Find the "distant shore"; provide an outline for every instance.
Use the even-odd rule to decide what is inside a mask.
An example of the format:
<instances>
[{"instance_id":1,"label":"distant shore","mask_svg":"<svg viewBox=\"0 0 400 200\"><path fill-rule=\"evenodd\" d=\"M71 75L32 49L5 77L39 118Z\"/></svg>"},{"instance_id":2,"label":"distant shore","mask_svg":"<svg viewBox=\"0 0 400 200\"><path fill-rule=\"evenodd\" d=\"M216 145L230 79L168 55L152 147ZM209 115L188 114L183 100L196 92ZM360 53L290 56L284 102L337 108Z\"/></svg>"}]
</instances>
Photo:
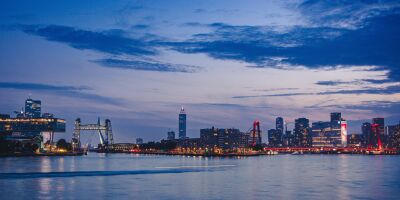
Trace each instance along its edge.
<instances>
[{"instance_id":1,"label":"distant shore","mask_svg":"<svg viewBox=\"0 0 400 200\"><path fill-rule=\"evenodd\" d=\"M45 156L81 156L85 154L84 152L69 152L65 153L65 152L63 153L4 153L0 153L0 157L28 157Z\"/></svg>"}]
</instances>

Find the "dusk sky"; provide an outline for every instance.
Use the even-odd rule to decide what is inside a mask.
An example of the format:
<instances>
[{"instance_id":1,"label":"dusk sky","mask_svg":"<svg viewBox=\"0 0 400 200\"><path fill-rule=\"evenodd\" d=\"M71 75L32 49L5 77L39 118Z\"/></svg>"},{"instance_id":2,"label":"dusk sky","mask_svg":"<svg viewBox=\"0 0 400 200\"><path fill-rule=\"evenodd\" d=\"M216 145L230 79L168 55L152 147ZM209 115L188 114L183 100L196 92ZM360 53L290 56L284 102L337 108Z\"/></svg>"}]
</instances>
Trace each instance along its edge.
<instances>
[{"instance_id":1,"label":"dusk sky","mask_svg":"<svg viewBox=\"0 0 400 200\"><path fill-rule=\"evenodd\" d=\"M275 118L280 115L289 123L300 117L308 117L312 122L329 120L329 112L342 112L350 127L350 133L359 133L361 123L376 117L385 117L386 124L394 124L400 121L400 1L300 1L296 0L286 1L186 1L152 1L19 1L2 1L0 8L0 113L12 114L15 110L20 110L28 96L42 101L42 112L49 112L66 119L68 128L66 133L60 133L59 137L71 138L74 119L80 117L83 123L95 123L98 117L111 119L116 142L132 142L139 136L146 141L164 139L168 130L178 131L178 112L182 105L188 113L188 137L199 137L199 128L218 127L234 127L246 132L251 126L254 119L260 120L263 132L275 127Z\"/></svg>"}]
</instances>

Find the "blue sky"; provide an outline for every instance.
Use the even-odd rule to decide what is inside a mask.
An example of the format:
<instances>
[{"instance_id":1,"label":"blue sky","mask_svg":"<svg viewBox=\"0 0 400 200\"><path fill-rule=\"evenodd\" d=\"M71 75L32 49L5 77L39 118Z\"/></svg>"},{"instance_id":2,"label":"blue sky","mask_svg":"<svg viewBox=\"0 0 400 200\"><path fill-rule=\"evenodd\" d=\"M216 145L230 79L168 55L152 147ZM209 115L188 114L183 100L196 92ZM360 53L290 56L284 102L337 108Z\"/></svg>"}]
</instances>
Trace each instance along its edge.
<instances>
[{"instance_id":1,"label":"blue sky","mask_svg":"<svg viewBox=\"0 0 400 200\"><path fill-rule=\"evenodd\" d=\"M44 111L53 113L68 120L68 131L59 135L69 139L74 118L80 117L84 123L96 122L97 117L112 119L116 141L132 141L139 136L147 140L158 140L165 137L168 130L177 130L179 108L184 105L188 114L188 136L195 137L199 136L199 129L213 126L220 127L235 127L245 131L249 129L253 120L261 120L263 131L274 127L274 119L280 115L290 122L299 117L306 117L314 121L329 120L329 112L342 112L343 117L349 121L350 133L360 132L360 123L375 117L386 117L389 124L399 122L400 115L400 1L245 1L214 1L83 1L3 1L0 10L0 109L2 113L10 113L21 108L27 95L42 100Z\"/></svg>"}]
</instances>

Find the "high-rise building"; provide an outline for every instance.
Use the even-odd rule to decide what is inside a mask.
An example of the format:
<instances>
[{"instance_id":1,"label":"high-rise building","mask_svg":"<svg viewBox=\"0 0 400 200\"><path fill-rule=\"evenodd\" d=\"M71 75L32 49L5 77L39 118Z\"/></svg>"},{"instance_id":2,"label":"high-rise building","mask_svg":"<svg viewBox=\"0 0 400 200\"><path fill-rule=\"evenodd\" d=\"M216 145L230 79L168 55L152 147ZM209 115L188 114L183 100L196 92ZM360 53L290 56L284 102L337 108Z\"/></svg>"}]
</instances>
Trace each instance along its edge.
<instances>
[{"instance_id":1,"label":"high-rise building","mask_svg":"<svg viewBox=\"0 0 400 200\"><path fill-rule=\"evenodd\" d=\"M278 133L280 138L279 137L279 141L282 145L283 142L284 130L284 119L281 117L277 117L276 120L276 129Z\"/></svg>"},{"instance_id":2,"label":"high-rise building","mask_svg":"<svg viewBox=\"0 0 400 200\"><path fill-rule=\"evenodd\" d=\"M41 116L41 101L39 100L34 100L30 98L27 98L25 102L25 117L30 118L40 118Z\"/></svg>"},{"instance_id":3,"label":"high-rise building","mask_svg":"<svg viewBox=\"0 0 400 200\"><path fill-rule=\"evenodd\" d=\"M330 118L331 128L334 129L340 129L341 127L340 128L340 123L342 119L341 117L341 113L339 112L333 112L330 114Z\"/></svg>"},{"instance_id":4,"label":"high-rise building","mask_svg":"<svg viewBox=\"0 0 400 200\"><path fill-rule=\"evenodd\" d=\"M395 125L392 125L387 127L388 131L388 146L391 148L395 148L400 149L400 121L399 124Z\"/></svg>"},{"instance_id":5,"label":"high-rise building","mask_svg":"<svg viewBox=\"0 0 400 200\"><path fill-rule=\"evenodd\" d=\"M312 146L312 142L311 131L309 125L309 120L305 118L299 118L295 120L295 125L293 141L293 145L299 147L310 147Z\"/></svg>"},{"instance_id":6,"label":"high-rise building","mask_svg":"<svg viewBox=\"0 0 400 200\"><path fill-rule=\"evenodd\" d=\"M179 139L185 139L186 137L186 113L183 107L182 107L179 114Z\"/></svg>"},{"instance_id":7,"label":"high-rise building","mask_svg":"<svg viewBox=\"0 0 400 200\"><path fill-rule=\"evenodd\" d=\"M312 123L312 146L315 147L334 147L341 146L341 140L340 129L336 128L332 129L331 122L326 122L318 121L320 122L316 122Z\"/></svg>"},{"instance_id":8,"label":"high-rise building","mask_svg":"<svg viewBox=\"0 0 400 200\"><path fill-rule=\"evenodd\" d=\"M373 144L374 138L373 133L372 135L371 123L367 122L363 123L361 128L362 130L363 142L363 146L366 147L371 146Z\"/></svg>"},{"instance_id":9,"label":"high-rise building","mask_svg":"<svg viewBox=\"0 0 400 200\"><path fill-rule=\"evenodd\" d=\"M268 131L268 145L272 147L279 147L283 146L282 135L280 131L276 129L271 129L269 130Z\"/></svg>"},{"instance_id":10,"label":"high-rise building","mask_svg":"<svg viewBox=\"0 0 400 200\"><path fill-rule=\"evenodd\" d=\"M170 140L175 140L175 132L173 131L168 131L167 135L167 139Z\"/></svg>"}]
</instances>

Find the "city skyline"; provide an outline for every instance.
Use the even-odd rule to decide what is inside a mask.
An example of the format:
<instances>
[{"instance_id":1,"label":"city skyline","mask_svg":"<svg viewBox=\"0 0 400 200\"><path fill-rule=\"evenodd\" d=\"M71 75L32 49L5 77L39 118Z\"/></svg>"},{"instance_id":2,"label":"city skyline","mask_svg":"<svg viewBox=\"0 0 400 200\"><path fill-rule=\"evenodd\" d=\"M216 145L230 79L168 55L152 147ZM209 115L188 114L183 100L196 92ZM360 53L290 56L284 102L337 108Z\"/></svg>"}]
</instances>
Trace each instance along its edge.
<instances>
[{"instance_id":1,"label":"city skyline","mask_svg":"<svg viewBox=\"0 0 400 200\"><path fill-rule=\"evenodd\" d=\"M30 2L5 2L0 17L0 105L1 113L11 113L20 109L24 99L28 96L42 101L42 110L68 120L66 136L72 133L73 121L79 117L85 122L111 118L117 141L132 140L139 137L148 140L158 140L165 137L169 129L178 134L177 116L182 105L187 113L187 137L196 137L202 127L234 127L244 131L250 128L254 120L260 120L264 132L275 127L275 118L281 116L289 122L304 116L312 122L329 120L329 112L341 112L349 127L349 134L360 133L362 122L371 122L372 118L384 117L386 124L397 124L400 118L400 76L398 54L400 29L396 25L400 23L399 3L395 1L379 2L332 3L307 1L271 2L253 1L244 5L238 2L210 1L193 2L177 1L172 4L162 1L127 1L115 2L99 1L95 3L85 2L54 3L50 1Z\"/></svg>"}]
</instances>

